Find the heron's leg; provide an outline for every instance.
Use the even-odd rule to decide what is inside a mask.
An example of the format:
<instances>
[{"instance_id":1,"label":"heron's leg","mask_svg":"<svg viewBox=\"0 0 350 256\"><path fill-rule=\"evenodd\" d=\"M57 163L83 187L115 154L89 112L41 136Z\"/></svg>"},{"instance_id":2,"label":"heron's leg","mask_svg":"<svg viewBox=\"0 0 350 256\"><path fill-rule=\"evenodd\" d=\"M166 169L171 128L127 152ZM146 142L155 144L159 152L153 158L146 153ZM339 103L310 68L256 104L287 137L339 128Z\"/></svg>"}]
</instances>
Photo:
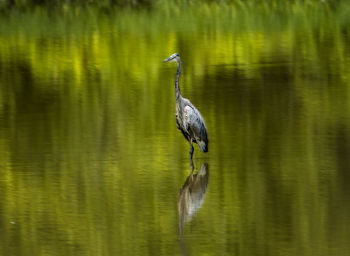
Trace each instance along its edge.
<instances>
[{"instance_id":1,"label":"heron's leg","mask_svg":"<svg viewBox=\"0 0 350 256\"><path fill-rule=\"evenodd\" d=\"M190 150L189 154L190 152L190 159L192 163L193 151L194 153L194 148L192 144L192 139L190 139L190 146L191 146Z\"/></svg>"}]
</instances>

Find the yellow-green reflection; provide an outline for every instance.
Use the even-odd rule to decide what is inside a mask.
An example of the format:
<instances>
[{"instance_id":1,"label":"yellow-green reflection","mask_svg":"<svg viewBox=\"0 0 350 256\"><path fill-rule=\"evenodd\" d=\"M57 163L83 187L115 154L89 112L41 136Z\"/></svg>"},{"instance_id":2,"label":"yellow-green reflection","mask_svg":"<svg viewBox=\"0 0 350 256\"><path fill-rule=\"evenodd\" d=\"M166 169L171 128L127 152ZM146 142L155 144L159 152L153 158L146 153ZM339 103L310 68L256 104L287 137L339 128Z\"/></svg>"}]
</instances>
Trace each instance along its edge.
<instances>
[{"instance_id":1,"label":"yellow-green reflection","mask_svg":"<svg viewBox=\"0 0 350 256\"><path fill-rule=\"evenodd\" d=\"M164 6L150 12L139 10L60 9L56 12L39 8L28 11L5 11L0 18L0 198L0 255L175 255L181 253L178 238L177 192L189 174L188 144L176 128L174 113L175 101L173 81L175 68L163 65L161 61L174 52L180 52L183 63L182 94L193 102L205 118L210 138L210 152L204 155L196 146L194 156L195 165L199 167L204 161L210 165L210 184L205 201L191 223L184 226L183 240L189 255L349 255L350 218L348 202L349 195L350 107L349 73L350 67L350 6L345 1L336 3L290 4L282 8L261 4L257 8L247 5L220 6L204 4L187 8Z\"/></svg>"}]
</instances>

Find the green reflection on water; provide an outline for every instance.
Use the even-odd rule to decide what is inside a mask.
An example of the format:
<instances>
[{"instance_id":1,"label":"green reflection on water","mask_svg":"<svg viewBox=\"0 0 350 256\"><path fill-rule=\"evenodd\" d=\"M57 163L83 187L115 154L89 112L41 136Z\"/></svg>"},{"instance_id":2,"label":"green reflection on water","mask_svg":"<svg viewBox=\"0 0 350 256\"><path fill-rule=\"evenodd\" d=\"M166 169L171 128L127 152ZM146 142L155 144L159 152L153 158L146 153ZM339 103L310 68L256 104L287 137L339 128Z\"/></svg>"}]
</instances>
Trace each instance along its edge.
<instances>
[{"instance_id":1,"label":"green reflection on water","mask_svg":"<svg viewBox=\"0 0 350 256\"><path fill-rule=\"evenodd\" d=\"M178 193L190 172L187 143L176 128L174 113L175 101L173 83L176 67L162 64L162 60L174 52L180 52L183 62L182 93L194 103L205 118L210 138L210 152L204 155L196 146L194 156L196 172L206 161L210 167L210 178L204 202L190 222L184 223L182 245L188 255L349 255L350 216L348 202L350 135L349 81L350 59L350 7L345 1L334 4L290 4L285 9L262 4L257 9L247 5L224 6L203 4L195 8L166 7L151 11L82 9L50 11L43 9L4 12L0 18L0 198L0 255L178 255L183 252L179 243Z\"/></svg>"}]
</instances>

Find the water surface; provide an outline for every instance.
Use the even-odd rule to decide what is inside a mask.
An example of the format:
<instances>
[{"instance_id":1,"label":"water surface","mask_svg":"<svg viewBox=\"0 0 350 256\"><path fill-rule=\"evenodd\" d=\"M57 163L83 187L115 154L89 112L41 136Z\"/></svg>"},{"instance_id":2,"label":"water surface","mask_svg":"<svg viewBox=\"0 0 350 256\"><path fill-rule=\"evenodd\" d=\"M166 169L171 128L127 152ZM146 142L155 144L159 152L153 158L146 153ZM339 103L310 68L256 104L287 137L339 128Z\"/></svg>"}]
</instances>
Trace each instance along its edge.
<instances>
[{"instance_id":1,"label":"water surface","mask_svg":"<svg viewBox=\"0 0 350 256\"><path fill-rule=\"evenodd\" d=\"M52 11L40 8L24 11L14 10L0 14L0 255L277 255L350 255L349 159L350 149L350 18L349 4L334 5L320 4L302 6L295 4L286 9L261 7L203 5L197 8L170 7L160 10L106 10L77 8ZM195 178L190 178L189 145L176 128L174 82L177 65L161 61L174 52L179 52L183 63L181 91L200 111L206 122L210 141L208 154L201 153L196 145L194 154Z\"/></svg>"}]
</instances>

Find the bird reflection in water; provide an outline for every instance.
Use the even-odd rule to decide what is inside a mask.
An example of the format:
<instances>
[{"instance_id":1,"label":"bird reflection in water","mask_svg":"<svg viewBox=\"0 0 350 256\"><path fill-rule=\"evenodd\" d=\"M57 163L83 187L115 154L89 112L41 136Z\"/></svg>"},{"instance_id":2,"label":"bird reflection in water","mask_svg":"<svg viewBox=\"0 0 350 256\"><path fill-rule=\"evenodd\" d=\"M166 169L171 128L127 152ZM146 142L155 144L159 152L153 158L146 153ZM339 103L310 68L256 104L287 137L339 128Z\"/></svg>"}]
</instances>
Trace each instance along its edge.
<instances>
[{"instance_id":1,"label":"bird reflection in water","mask_svg":"<svg viewBox=\"0 0 350 256\"><path fill-rule=\"evenodd\" d=\"M178 194L178 202L177 200L178 208L179 232L181 250L183 255L185 255L185 250L183 242L183 230L185 222L190 222L195 214L201 207L204 201L209 179L209 168L207 163L204 163L196 174L193 173L194 167L191 163L191 173L187 178L185 182L180 190Z\"/></svg>"}]
</instances>

